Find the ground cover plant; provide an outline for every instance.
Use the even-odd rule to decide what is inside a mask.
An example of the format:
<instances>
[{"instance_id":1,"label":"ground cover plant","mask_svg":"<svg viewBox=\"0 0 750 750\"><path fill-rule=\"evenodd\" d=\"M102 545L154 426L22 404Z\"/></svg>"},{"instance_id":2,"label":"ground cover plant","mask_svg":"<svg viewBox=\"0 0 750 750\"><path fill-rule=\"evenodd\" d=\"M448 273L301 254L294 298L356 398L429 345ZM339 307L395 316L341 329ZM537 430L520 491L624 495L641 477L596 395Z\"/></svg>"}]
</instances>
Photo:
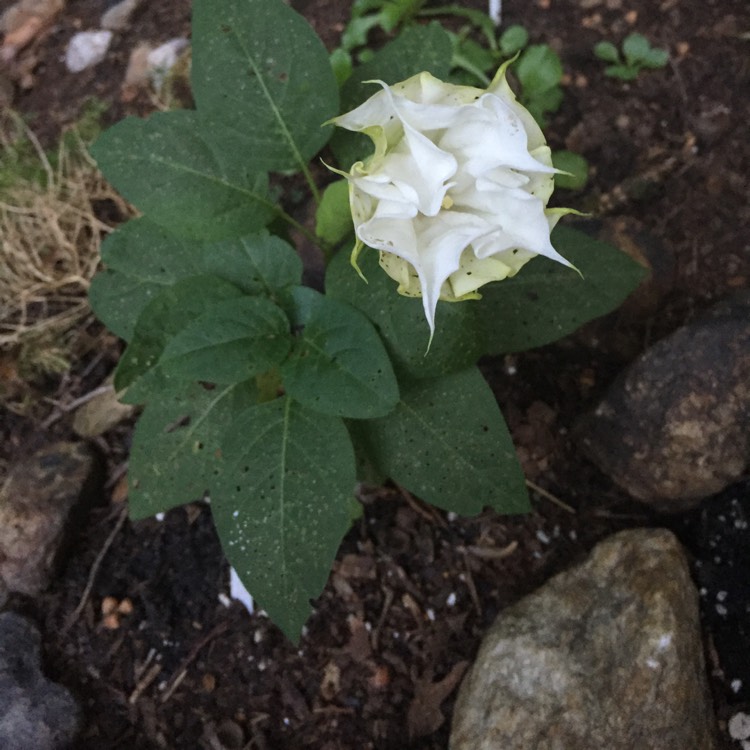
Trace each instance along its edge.
<instances>
[{"instance_id":1,"label":"ground cover plant","mask_svg":"<svg viewBox=\"0 0 750 750\"><path fill-rule=\"evenodd\" d=\"M548 234L567 209L547 208L555 172L541 129L510 90L503 66L486 91L439 81L450 74L455 43L439 24L407 25L395 39L353 69L340 87L324 47L303 19L281 2L227 2L219 12L206 0L194 4L192 86L196 108L125 120L100 137L92 152L107 177L144 215L120 228L101 249L106 269L90 290L93 307L109 328L129 343L114 377L124 402L147 405L136 427L129 465L131 515L138 519L202 497L209 502L226 555L253 596L290 638L296 639L352 519L355 482L386 477L435 506L470 516L489 506L506 514L529 510L523 478L502 413L475 363L482 356L523 350L552 341L618 305L642 278L640 267L613 248L566 227ZM318 210L315 236L284 209L288 199L268 173L300 173ZM557 76L538 78L544 49L530 46L519 59L519 76L540 117L556 94ZM293 230L315 245L328 262L324 290L302 285L302 264L289 241ZM310 162L329 143L341 181L326 188L316 184ZM510 117L517 128L504 131L497 124Z\"/></svg>"}]
</instances>

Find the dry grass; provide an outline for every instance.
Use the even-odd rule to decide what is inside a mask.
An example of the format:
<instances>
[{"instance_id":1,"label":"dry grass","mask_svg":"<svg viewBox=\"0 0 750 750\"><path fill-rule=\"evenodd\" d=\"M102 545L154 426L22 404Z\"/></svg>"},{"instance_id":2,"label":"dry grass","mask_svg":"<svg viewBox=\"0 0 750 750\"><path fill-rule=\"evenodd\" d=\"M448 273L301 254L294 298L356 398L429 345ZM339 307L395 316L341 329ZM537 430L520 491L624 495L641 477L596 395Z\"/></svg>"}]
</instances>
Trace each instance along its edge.
<instances>
[{"instance_id":1,"label":"dry grass","mask_svg":"<svg viewBox=\"0 0 750 750\"><path fill-rule=\"evenodd\" d=\"M98 266L101 237L113 229L96 217L95 206L102 201L113 201L122 217L130 215L131 210L104 180L80 139L70 136L62 140L53 167L34 135L17 117L0 126L0 147L8 155L18 142L11 139L26 138L33 146L42 179L15 179L0 194L0 351L7 363L10 352L17 364L15 368L24 378L43 373L64 371L70 366L71 344L77 328L84 328L91 314L87 299L89 284Z\"/></svg>"}]
</instances>

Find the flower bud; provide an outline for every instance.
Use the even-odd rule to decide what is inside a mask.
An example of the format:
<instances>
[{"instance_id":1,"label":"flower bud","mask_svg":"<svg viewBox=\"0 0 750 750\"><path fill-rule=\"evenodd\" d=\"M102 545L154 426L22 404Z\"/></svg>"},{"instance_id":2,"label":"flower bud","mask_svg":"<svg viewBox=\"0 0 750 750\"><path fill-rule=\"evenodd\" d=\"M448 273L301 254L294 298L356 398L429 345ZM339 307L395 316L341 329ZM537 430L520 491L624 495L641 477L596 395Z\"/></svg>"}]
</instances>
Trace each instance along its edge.
<instances>
[{"instance_id":1,"label":"flower bud","mask_svg":"<svg viewBox=\"0 0 750 750\"><path fill-rule=\"evenodd\" d=\"M485 284L514 276L527 261L539 254L569 266L550 244L550 232L565 209L546 209L553 190L555 170L542 131L526 109L516 99L505 79L505 64L487 90L445 83L425 72L392 86L374 80L382 89L356 109L331 121L336 125L371 137L375 151L368 159L355 163L348 174L350 202L356 234L352 264L365 245L380 251L380 265L398 284L399 294L421 297L429 327L433 333L437 299L452 301L480 298L477 290Z\"/></svg>"}]
</instances>

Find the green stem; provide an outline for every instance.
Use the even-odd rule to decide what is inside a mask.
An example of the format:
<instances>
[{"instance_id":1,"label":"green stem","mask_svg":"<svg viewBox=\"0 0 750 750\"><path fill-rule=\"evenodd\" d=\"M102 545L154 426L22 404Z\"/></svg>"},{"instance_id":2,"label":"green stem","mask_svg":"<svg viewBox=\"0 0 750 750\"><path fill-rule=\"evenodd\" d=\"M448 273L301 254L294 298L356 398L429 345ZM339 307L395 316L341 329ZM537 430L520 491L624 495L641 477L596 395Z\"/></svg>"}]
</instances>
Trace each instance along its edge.
<instances>
[{"instance_id":1,"label":"green stem","mask_svg":"<svg viewBox=\"0 0 750 750\"><path fill-rule=\"evenodd\" d=\"M286 212L279 206L275 206L278 216L299 232L322 252L327 262L330 258L332 249L312 232Z\"/></svg>"},{"instance_id":2,"label":"green stem","mask_svg":"<svg viewBox=\"0 0 750 750\"><path fill-rule=\"evenodd\" d=\"M302 172L307 182L313 197L316 206L320 203L321 197L320 192L313 178L307 163L302 163Z\"/></svg>"}]
</instances>

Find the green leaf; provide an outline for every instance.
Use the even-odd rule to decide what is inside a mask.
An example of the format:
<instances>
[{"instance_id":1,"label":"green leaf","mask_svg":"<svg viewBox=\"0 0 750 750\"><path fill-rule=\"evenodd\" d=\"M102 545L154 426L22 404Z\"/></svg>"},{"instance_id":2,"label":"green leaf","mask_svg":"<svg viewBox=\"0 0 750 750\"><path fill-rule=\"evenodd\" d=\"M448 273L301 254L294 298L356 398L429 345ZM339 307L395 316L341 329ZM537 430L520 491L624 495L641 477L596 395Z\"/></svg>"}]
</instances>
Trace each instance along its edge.
<instances>
[{"instance_id":1,"label":"green leaf","mask_svg":"<svg viewBox=\"0 0 750 750\"><path fill-rule=\"evenodd\" d=\"M529 36L527 31L523 26L515 24L508 27L499 38L499 47L502 54L507 57L511 57L517 52L524 48L528 42Z\"/></svg>"},{"instance_id":2,"label":"green leaf","mask_svg":"<svg viewBox=\"0 0 750 750\"><path fill-rule=\"evenodd\" d=\"M257 402L254 386L248 383L234 385L223 388L209 388L199 384L183 382L146 406L135 428L128 469L129 495L129 510L131 518L140 519L193 500L199 500L213 490L215 479L222 465L221 450L223 436L234 416Z\"/></svg>"},{"instance_id":3,"label":"green leaf","mask_svg":"<svg viewBox=\"0 0 750 750\"><path fill-rule=\"evenodd\" d=\"M499 354L529 349L552 342L572 332L589 320L602 316L619 306L645 276L645 270L622 252L577 230L562 226L555 229L551 239L555 248L580 271L580 276L573 270L553 261L540 257L533 259L513 278L483 286L482 291L483 298L477 304L485 340L484 351L489 354Z\"/></svg>"},{"instance_id":4,"label":"green leaf","mask_svg":"<svg viewBox=\"0 0 750 750\"><path fill-rule=\"evenodd\" d=\"M605 68L605 74L610 77L617 78L626 81L636 80L639 70L637 67L631 67L624 65L614 65Z\"/></svg>"},{"instance_id":5,"label":"green leaf","mask_svg":"<svg viewBox=\"0 0 750 750\"><path fill-rule=\"evenodd\" d=\"M627 64L631 66L640 62L647 58L652 49L650 44L646 37L635 32L628 35L623 42L622 47L623 53Z\"/></svg>"},{"instance_id":6,"label":"green leaf","mask_svg":"<svg viewBox=\"0 0 750 750\"><path fill-rule=\"evenodd\" d=\"M523 89L523 96L528 99L533 99L555 87L561 82L563 71L561 61L557 54L546 44L538 44L527 48L514 66L514 70L520 81Z\"/></svg>"},{"instance_id":7,"label":"green leaf","mask_svg":"<svg viewBox=\"0 0 750 750\"><path fill-rule=\"evenodd\" d=\"M428 353L429 331L421 300L402 296L396 292L396 283L379 267L377 251L367 249L359 257L358 262L367 282L363 281L351 266L348 252L339 252L329 264L326 279L327 295L357 307L376 325L395 363L414 377L433 377L463 369L475 363L483 353L481 339L477 334L479 327L476 302L440 303L437 311L435 335Z\"/></svg>"},{"instance_id":8,"label":"green leaf","mask_svg":"<svg viewBox=\"0 0 750 750\"><path fill-rule=\"evenodd\" d=\"M340 88L351 75L353 71L353 64L351 54L343 48L336 48L331 54L329 58L332 69L338 85Z\"/></svg>"},{"instance_id":9,"label":"green leaf","mask_svg":"<svg viewBox=\"0 0 750 750\"><path fill-rule=\"evenodd\" d=\"M667 63L669 59L669 54L667 50L661 49L651 49L647 55L641 61L643 66L653 69L663 68Z\"/></svg>"},{"instance_id":10,"label":"green leaf","mask_svg":"<svg viewBox=\"0 0 750 750\"><path fill-rule=\"evenodd\" d=\"M120 360L115 373L115 386L117 390L129 389L126 399L131 403L137 403L148 398L148 380L144 381L144 376L156 368L167 344L171 338L213 305L219 302L241 296L242 292L237 286L217 277L203 275L183 279L164 289L144 308L135 326L133 339Z\"/></svg>"},{"instance_id":11,"label":"green leaf","mask_svg":"<svg viewBox=\"0 0 750 750\"><path fill-rule=\"evenodd\" d=\"M325 190L316 212L316 235L326 242L330 246L335 246L353 231L353 224L349 201L349 188L347 180L343 179L331 183Z\"/></svg>"},{"instance_id":12,"label":"green leaf","mask_svg":"<svg viewBox=\"0 0 750 750\"><path fill-rule=\"evenodd\" d=\"M607 41L603 41L596 44L593 50L596 57L607 62L614 63L618 63L620 59L619 53L615 45Z\"/></svg>"},{"instance_id":13,"label":"green leaf","mask_svg":"<svg viewBox=\"0 0 750 750\"><path fill-rule=\"evenodd\" d=\"M371 30L381 24L382 19L380 14L374 14L352 18L346 27L341 37L341 44L344 50L350 51L366 44L368 35Z\"/></svg>"},{"instance_id":14,"label":"green leaf","mask_svg":"<svg viewBox=\"0 0 750 750\"><path fill-rule=\"evenodd\" d=\"M356 481L354 455L350 439L342 420L310 411L287 397L247 409L236 418L223 442L223 467L211 492L211 505L215 523L227 557L252 595L291 640L297 641L300 630L311 610L310 599L318 595L324 586L341 539L350 526L350 502Z\"/></svg>"},{"instance_id":15,"label":"green leaf","mask_svg":"<svg viewBox=\"0 0 750 750\"><path fill-rule=\"evenodd\" d=\"M396 39L386 45L375 54L371 60L358 66L342 88L341 97L342 112L349 112L378 91L377 86L366 82L376 79L392 85L424 71L429 72L441 79L445 79L449 73L452 47L449 35L438 23L433 22L426 26L406 27ZM371 153L373 149L371 140L363 135L338 128L331 140L331 146L339 166L346 171L355 162Z\"/></svg>"},{"instance_id":16,"label":"green leaf","mask_svg":"<svg viewBox=\"0 0 750 750\"><path fill-rule=\"evenodd\" d=\"M554 175L555 186L562 189L579 190L583 189L587 182L589 165L587 160L581 155L565 150L552 152L552 161L555 168L563 172Z\"/></svg>"},{"instance_id":17,"label":"green leaf","mask_svg":"<svg viewBox=\"0 0 750 750\"><path fill-rule=\"evenodd\" d=\"M279 365L289 351L291 342L289 322L282 310L268 298L243 296L227 300L211 306L168 341L159 364L166 376L225 384L241 382Z\"/></svg>"},{"instance_id":18,"label":"green leaf","mask_svg":"<svg viewBox=\"0 0 750 750\"><path fill-rule=\"evenodd\" d=\"M298 287L291 291L295 307L294 326L305 326L294 344L292 352L281 368L284 388L290 396L310 408L325 414L355 418L367 418L381 416L392 410L398 400L398 386L386 351L377 333L368 319L354 307L331 299L307 287Z\"/></svg>"},{"instance_id":19,"label":"green leaf","mask_svg":"<svg viewBox=\"0 0 750 750\"><path fill-rule=\"evenodd\" d=\"M132 338L136 320L147 303L164 288L183 278L203 274L210 274L231 282L248 295L265 295L271 297L284 288L301 282L302 264L298 255L289 244L265 231L239 238L209 244L175 236L143 217L128 222L106 238L100 251L107 270L96 275L88 294L95 314L116 334L127 341Z\"/></svg>"},{"instance_id":20,"label":"green leaf","mask_svg":"<svg viewBox=\"0 0 750 750\"><path fill-rule=\"evenodd\" d=\"M362 424L373 451L374 463L395 481L433 505L465 515L474 515L488 505L503 513L521 513L530 510L524 478L519 466L511 439L495 398L478 369L473 368L435 379L403 383L401 401L391 415Z\"/></svg>"},{"instance_id":21,"label":"green leaf","mask_svg":"<svg viewBox=\"0 0 750 750\"><path fill-rule=\"evenodd\" d=\"M193 11L192 89L199 110L239 134L251 156L254 170L306 170L308 160L324 146L333 128L320 126L338 113L338 87L323 44L304 19L280 0L195 0Z\"/></svg>"},{"instance_id":22,"label":"green leaf","mask_svg":"<svg viewBox=\"0 0 750 750\"><path fill-rule=\"evenodd\" d=\"M268 196L267 175L249 169L245 161L213 140L212 135L196 112L183 110L154 114L146 120L127 118L105 132L94 145L92 153L107 178L125 198L147 213L150 219L176 235L198 239L221 239L250 233L263 227L274 215L276 208Z\"/></svg>"}]
</instances>

